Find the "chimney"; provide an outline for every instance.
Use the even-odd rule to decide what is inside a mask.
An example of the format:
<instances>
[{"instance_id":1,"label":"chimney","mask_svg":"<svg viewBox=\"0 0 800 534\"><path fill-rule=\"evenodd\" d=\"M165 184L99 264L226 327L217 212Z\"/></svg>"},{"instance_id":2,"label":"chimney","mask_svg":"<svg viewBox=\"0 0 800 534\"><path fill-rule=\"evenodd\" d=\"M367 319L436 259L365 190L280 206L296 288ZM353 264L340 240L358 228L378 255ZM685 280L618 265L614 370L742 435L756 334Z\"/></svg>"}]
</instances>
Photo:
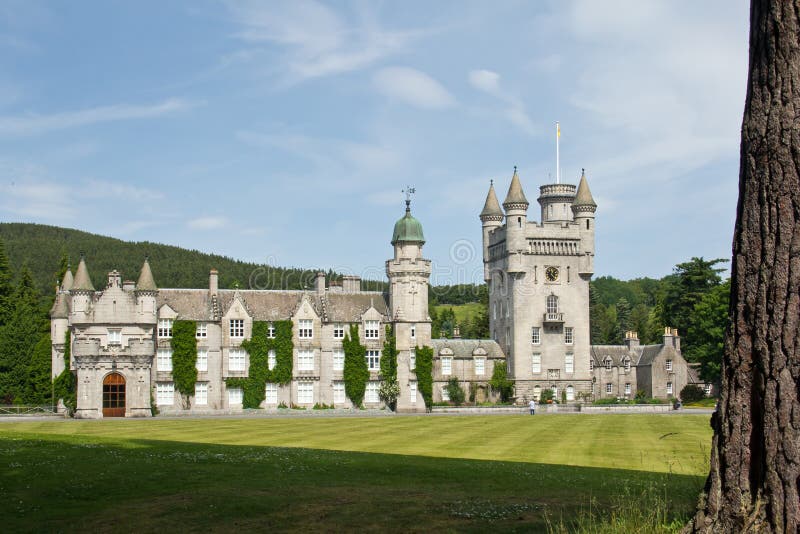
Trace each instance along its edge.
<instances>
[{"instance_id":1,"label":"chimney","mask_svg":"<svg viewBox=\"0 0 800 534\"><path fill-rule=\"evenodd\" d=\"M123 283L123 290L128 291L134 291L135 289L135 285L134 281L130 280L125 280Z\"/></svg>"},{"instance_id":2,"label":"chimney","mask_svg":"<svg viewBox=\"0 0 800 534\"><path fill-rule=\"evenodd\" d=\"M318 294L324 294L326 286L325 272L317 272L316 276L315 283L316 290Z\"/></svg>"},{"instance_id":3,"label":"chimney","mask_svg":"<svg viewBox=\"0 0 800 534\"><path fill-rule=\"evenodd\" d=\"M342 293L343 291L342 285L341 281L331 280L329 284L329 289L328 289L330 293Z\"/></svg>"},{"instance_id":4,"label":"chimney","mask_svg":"<svg viewBox=\"0 0 800 534\"><path fill-rule=\"evenodd\" d=\"M211 269L209 276L209 290L212 295L216 295L218 291L218 271L215 269Z\"/></svg>"},{"instance_id":5,"label":"chimney","mask_svg":"<svg viewBox=\"0 0 800 534\"><path fill-rule=\"evenodd\" d=\"M672 330L673 338L672 338L674 349L675 347L676 351L680 352L681 348L680 343L680 337L678 333L678 329L677 328L673 328Z\"/></svg>"},{"instance_id":6,"label":"chimney","mask_svg":"<svg viewBox=\"0 0 800 534\"><path fill-rule=\"evenodd\" d=\"M361 277L352 275L347 275L342 277L342 286L343 292L348 293L357 293L361 291Z\"/></svg>"},{"instance_id":7,"label":"chimney","mask_svg":"<svg viewBox=\"0 0 800 534\"><path fill-rule=\"evenodd\" d=\"M626 331L625 334L625 344L629 351L639 346L640 344L638 337L638 333L635 331Z\"/></svg>"},{"instance_id":8,"label":"chimney","mask_svg":"<svg viewBox=\"0 0 800 534\"><path fill-rule=\"evenodd\" d=\"M453 328L453 339L460 339L461 337L460 333L460 329L458 325L456 323Z\"/></svg>"}]
</instances>

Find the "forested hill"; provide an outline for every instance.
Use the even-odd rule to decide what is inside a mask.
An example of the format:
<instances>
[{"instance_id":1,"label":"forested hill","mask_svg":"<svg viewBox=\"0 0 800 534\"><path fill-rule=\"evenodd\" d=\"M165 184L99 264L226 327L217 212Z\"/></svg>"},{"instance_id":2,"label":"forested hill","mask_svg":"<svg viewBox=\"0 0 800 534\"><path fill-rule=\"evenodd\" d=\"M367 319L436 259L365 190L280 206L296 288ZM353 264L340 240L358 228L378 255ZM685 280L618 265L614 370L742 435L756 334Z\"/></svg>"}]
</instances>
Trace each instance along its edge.
<instances>
[{"instance_id":1,"label":"forested hill","mask_svg":"<svg viewBox=\"0 0 800 534\"><path fill-rule=\"evenodd\" d=\"M74 271L80 257L80 252L84 252L92 280L98 289L104 287L107 273L114 269L120 271L125 279L137 280L145 256L149 256L156 283L159 287L198 288L207 287L209 269L218 268L220 288L232 288L237 284L241 288L280 289L300 289L313 286L314 270L291 268L271 267L235 260L227 257L150 242L130 242L72 229L36 224L14 223L0 223L0 238L4 243L12 270L17 273L25 263L30 270L37 286L46 296L53 292L62 257L67 256L70 260ZM384 289L384 282L367 282L364 289ZM328 272L329 278L336 279L338 275Z\"/></svg>"}]
</instances>

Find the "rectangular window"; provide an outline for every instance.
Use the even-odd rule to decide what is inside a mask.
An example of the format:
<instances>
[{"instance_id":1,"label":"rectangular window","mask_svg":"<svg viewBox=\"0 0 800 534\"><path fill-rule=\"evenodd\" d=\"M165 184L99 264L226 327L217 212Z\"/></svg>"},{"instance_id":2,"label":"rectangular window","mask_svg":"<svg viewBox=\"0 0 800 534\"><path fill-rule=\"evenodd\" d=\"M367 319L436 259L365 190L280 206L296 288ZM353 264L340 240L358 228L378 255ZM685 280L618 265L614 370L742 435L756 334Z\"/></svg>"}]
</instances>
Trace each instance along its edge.
<instances>
[{"instance_id":1,"label":"rectangular window","mask_svg":"<svg viewBox=\"0 0 800 534\"><path fill-rule=\"evenodd\" d=\"M375 381L369 381L366 385L365 398L365 402L370 403L375 403L379 402L379 382Z\"/></svg>"},{"instance_id":2,"label":"rectangular window","mask_svg":"<svg viewBox=\"0 0 800 534\"><path fill-rule=\"evenodd\" d=\"M409 367L412 371L416 369L416 353L415 349L410 349L409 360Z\"/></svg>"},{"instance_id":3,"label":"rectangular window","mask_svg":"<svg viewBox=\"0 0 800 534\"><path fill-rule=\"evenodd\" d=\"M606 393L607 395L611 395L613 391L613 386L611 383L607 383L606 386Z\"/></svg>"},{"instance_id":4,"label":"rectangular window","mask_svg":"<svg viewBox=\"0 0 800 534\"><path fill-rule=\"evenodd\" d=\"M203 406L208 404L208 382L195 382L195 399L194 404L197 406Z\"/></svg>"},{"instance_id":5,"label":"rectangular window","mask_svg":"<svg viewBox=\"0 0 800 534\"><path fill-rule=\"evenodd\" d=\"M589 369L591 373L594 369L594 363L593 359L590 358L589 363Z\"/></svg>"},{"instance_id":6,"label":"rectangular window","mask_svg":"<svg viewBox=\"0 0 800 534\"><path fill-rule=\"evenodd\" d=\"M610 371L612 368L612 361L610 357L607 357L604 362L605 364L605 369Z\"/></svg>"},{"instance_id":7,"label":"rectangular window","mask_svg":"<svg viewBox=\"0 0 800 534\"><path fill-rule=\"evenodd\" d=\"M706 396L710 396L711 395L712 387L710 383L706 383L705 385L704 383L704 392Z\"/></svg>"},{"instance_id":8,"label":"rectangular window","mask_svg":"<svg viewBox=\"0 0 800 534\"><path fill-rule=\"evenodd\" d=\"M243 401L243 388L227 388L228 400L228 405L241 405Z\"/></svg>"},{"instance_id":9,"label":"rectangular window","mask_svg":"<svg viewBox=\"0 0 800 534\"><path fill-rule=\"evenodd\" d=\"M532 327L532 344L536 344L537 345L541 343L540 331L540 327Z\"/></svg>"},{"instance_id":10,"label":"rectangular window","mask_svg":"<svg viewBox=\"0 0 800 534\"><path fill-rule=\"evenodd\" d=\"M340 381L335 381L333 384L333 396L334 404L341 404L346 402L346 398L344 382Z\"/></svg>"},{"instance_id":11,"label":"rectangular window","mask_svg":"<svg viewBox=\"0 0 800 534\"><path fill-rule=\"evenodd\" d=\"M246 363L245 349L235 348L229 349L228 371L245 371Z\"/></svg>"},{"instance_id":12,"label":"rectangular window","mask_svg":"<svg viewBox=\"0 0 800 534\"><path fill-rule=\"evenodd\" d=\"M274 339L275 337L275 328L273 323L269 323L267 329L267 338L270 339Z\"/></svg>"},{"instance_id":13,"label":"rectangular window","mask_svg":"<svg viewBox=\"0 0 800 534\"><path fill-rule=\"evenodd\" d=\"M673 369L673 363L671 359L667 359L665 362L666 371L671 372Z\"/></svg>"},{"instance_id":14,"label":"rectangular window","mask_svg":"<svg viewBox=\"0 0 800 534\"><path fill-rule=\"evenodd\" d=\"M158 405L172 405L174 401L174 383L170 382L164 383L156 383L156 400Z\"/></svg>"},{"instance_id":15,"label":"rectangular window","mask_svg":"<svg viewBox=\"0 0 800 534\"><path fill-rule=\"evenodd\" d=\"M510 345L510 327L506 327L505 334L505 343L507 346Z\"/></svg>"},{"instance_id":16,"label":"rectangular window","mask_svg":"<svg viewBox=\"0 0 800 534\"><path fill-rule=\"evenodd\" d=\"M411 403L416 403L417 401L417 381L410 381L409 386L409 391L410 399L409 399Z\"/></svg>"},{"instance_id":17,"label":"rectangular window","mask_svg":"<svg viewBox=\"0 0 800 534\"><path fill-rule=\"evenodd\" d=\"M673 383L671 382L667 382L666 387L666 393L668 396L672 396L673 394Z\"/></svg>"},{"instance_id":18,"label":"rectangular window","mask_svg":"<svg viewBox=\"0 0 800 534\"><path fill-rule=\"evenodd\" d=\"M197 351L196 370L199 372L207 372L208 368L208 349L202 348L198 348Z\"/></svg>"},{"instance_id":19,"label":"rectangular window","mask_svg":"<svg viewBox=\"0 0 800 534\"><path fill-rule=\"evenodd\" d=\"M266 383L265 390L265 400L266 404L271 405L277 405L278 401L278 384L274 383Z\"/></svg>"},{"instance_id":20,"label":"rectangular window","mask_svg":"<svg viewBox=\"0 0 800 534\"><path fill-rule=\"evenodd\" d=\"M377 350L367 350L366 358L368 370L373 371L380 371L380 359L381 353Z\"/></svg>"},{"instance_id":21,"label":"rectangular window","mask_svg":"<svg viewBox=\"0 0 800 534\"><path fill-rule=\"evenodd\" d=\"M170 372L172 371L172 350L167 348L160 348L157 352L157 371Z\"/></svg>"},{"instance_id":22,"label":"rectangular window","mask_svg":"<svg viewBox=\"0 0 800 534\"><path fill-rule=\"evenodd\" d=\"M159 319L157 333L159 338L163 338L164 339L172 337L172 329L173 323L172 319Z\"/></svg>"},{"instance_id":23,"label":"rectangular window","mask_svg":"<svg viewBox=\"0 0 800 534\"><path fill-rule=\"evenodd\" d=\"M623 360L624 368L625 372L629 372L631 368L631 360L627 358L625 358L624 362Z\"/></svg>"},{"instance_id":24,"label":"rectangular window","mask_svg":"<svg viewBox=\"0 0 800 534\"><path fill-rule=\"evenodd\" d=\"M311 404L314 402L313 395L313 382L297 382L297 396L299 404Z\"/></svg>"},{"instance_id":25,"label":"rectangular window","mask_svg":"<svg viewBox=\"0 0 800 534\"><path fill-rule=\"evenodd\" d=\"M475 371L475 375L480 376L485 374L485 358L475 358L474 363Z\"/></svg>"},{"instance_id":26,"label":"rectangular window","mask_svg":"<svg viewBox=\"0 0 800 534\"><path fill-rule=\"evenodd\" d=\"M565 327L564 332L564 342L569 345L573 344L573 327Z\"/></svg>"},{"instance_id":27,"label":"rectangular window","mask_svg":"<svg viewBox=\"0 0 800 534\"><path fill-rule=\"evenodd\" d=\"M121 329L108 329L108 344L121 345L122 342Z\"/></svg>"},{"instance_id":28,"label":"rectangular window","mask_svg":"<svg viewBox=\"0 0 800 534\"><path fill-rule=\"evenodd\" d=\"M343 339L345 334L344 324L335 324L334 327L333 331L333 335L334 339Z\"/></svg>"},{"instance_id":29,"label":"rectangular window","mask_svg":"<svg viewBox=\"0 0 800 534\"><path fill-rule=\"evenodd\" d=\"M532 373L536 374L541 373L541 354L535 352L532 356Z\"/></svg>"},{"instance_id":30,"label":"rectangular window","mask_svg":"<svg viewBox=\"0 0 800 534\"><path fill-rule=\"evenodd\" d=\"M229 333L230 337L235 338L240 338L244 337L244 319L231 319L229 322Z\"/></svg>"},{"instance_id":31,"label":"rectangular window","mask_svg":"<svg viewBox=\"0 0 800 534\"><path fill-rule=\"evenodd\" d=\"M365 321L365 339L379 339L379 321Z\"/></svg>"},{"instance_id":32,"label":"rectangular window","mask_svg":"<svg viewBox=\"0 0 800 534\"><path fill-rule=\"evenodd\" d=\"M625 395L627 396L631 395L631 385L630 383L626 383L625 386Z\"/></svg>"},{"instance_id":33,"label":"rectangular window","mask_svg":"<svg viewBox=\"0 0 800 534\"><path fill-rule=\"evenodd\" d=\"M298 331L298 335L299 339L309 339L313 338L313 320L307 319L300 319L299 322Z\"/></svg>"},{"instance_id":34,"label":"rectangular window","mask_svg":"<svg viewBox=\"0 0 800 534\"><path fill-rule=\"evenodd\" d=\"M333 371L343 371L344 367L344 361L345 355L343 349L333 349Z\"/></svg>"},{"instance_id":35,"label":"rectangular window","mask_svg":"<svg viewBox=\"0 0 800 534\"><path fill-rule=\"evenodd\" d=\"M416 339L416 325L414 324L415 325L411 325L410 332L410 337L412 340Z\"/></svg>"},{"instance_id":36,"label":"rectangular window","mask_svg":"<svg viewBox=\"0 0 800 534\"><path fill-rule=\"evenodd\" d=\"M268 370L271 370L270 371L274 369L276 365L276 351L273 349L268 351Z\"/></svg>"},{"instance_id":37,"label":"rectangular window","mask_svg":"<svg viewBox=\"0 0 800 534\"><path fill-rule=\"evenodd\" d=\"M452 357L441 357L441 365L442 375L450 375L452 371Z\"/></svg>"},{"instance_id":38,"label":"rectangular window","mask_svg":"<svg viewBox=\"0 0 800 534\"><path fill-rule=\"evenodd\" d=\"M568 373L574 373L574 355L571 353L567 353L565 357L565 372Z\"/></svg>"},{"instance_id":39,"label":"rectangular window","mask_svg":"<svg viewBox=\"0 0 800 534\"><path fill-rule=\"evenodd\" d=\"M314 371L314 350L298 350L298 371Z\"/></svg>"},{"instance_id":40,"label":"rectangular window","mask_svg":"<svg viewBox=\"0 0 800 534\"><path fill-rule=\"evenodd\" d=\"M443 403L444 402L450 402L449 391L447 388L447 385L443 385L441 389L441 394Z\"/></svg>"},{"instance_id":41,"label":"rectangular window","mask_svg":"<svg viewBox=\"0 0 800 534\"><path fill-rule=\"evenodd\" d=\"M200 339L203 338L207 338L207 326L209 326L205 323L197 323L196 328L196 338Z\"/></svg>"}]
</instances>

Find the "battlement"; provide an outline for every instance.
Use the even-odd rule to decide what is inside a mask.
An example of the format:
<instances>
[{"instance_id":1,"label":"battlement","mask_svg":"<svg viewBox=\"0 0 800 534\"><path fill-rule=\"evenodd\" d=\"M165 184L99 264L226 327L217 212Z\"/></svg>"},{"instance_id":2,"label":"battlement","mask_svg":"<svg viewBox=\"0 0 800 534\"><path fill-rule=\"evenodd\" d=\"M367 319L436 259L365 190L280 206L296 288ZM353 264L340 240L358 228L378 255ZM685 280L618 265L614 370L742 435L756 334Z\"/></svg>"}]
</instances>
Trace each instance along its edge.
<instances>
[{"instance_id":1,"label":"battlement","mask_svg":"<svg viewBox=\"0 0 800 534\"><path fill-rule=\"evenodd\" d=\"M560 198L563 197L574 197L577 189L576 185L570 184L549 184L540 186L540 195L539 200L554 197Z\"/></svg>"},{"instance_id":2,"label":"battlement","mask_svg":"<svg viewBox=\"0 0 800 534\"><path fill-rule=\"evenodd\" d=\"M150 339L138 339L134 338L130 339L127 346L113 345L103 348L99 338L77 338L73 340L72 353L76 358L84 357L121 355L134 356L151 356L155 353L154 342Z\"/></svg>"}]
</instances>

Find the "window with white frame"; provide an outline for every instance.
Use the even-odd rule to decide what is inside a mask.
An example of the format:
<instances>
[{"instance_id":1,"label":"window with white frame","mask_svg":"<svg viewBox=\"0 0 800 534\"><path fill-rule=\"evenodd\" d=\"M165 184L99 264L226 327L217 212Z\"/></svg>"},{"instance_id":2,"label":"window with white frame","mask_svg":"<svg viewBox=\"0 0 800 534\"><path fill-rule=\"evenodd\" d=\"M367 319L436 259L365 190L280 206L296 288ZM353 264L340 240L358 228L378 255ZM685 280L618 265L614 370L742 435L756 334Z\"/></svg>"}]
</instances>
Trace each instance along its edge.
<instances>
[{"instance_id":1,"label":"window with white frame","mask_svg":"<svg viewBox=\"0 0 800 534\"><path fill-rule=\"evenodd\" d=\"M343 349L333 349L333 371L343 371L344 367L344 363L345 355Z\"/></svg>"},{"instance_id":2,"label":"window with white frame","mask_svg":"<svg viewBox=\"0 0 800 534\"><path fill-rule=\"evenodd\" d=\"M174 382L163 382L156 384L156 399L157 405L163 406L164 405L172 405L174 401Z\"/></svg>"},{"instance_id":3,"label":"window with white frame","mask_svg":"<svg viewBox=\"0 0 800 534\"><path fill-rule=\"evenodd\" d=\"M631 368L631 361L630 359L626 357L623 361L623 364L625 372L629 372Z\"/></svg>"},{"instance_id":4,"label":"window with white frame","mask_svg":"<svg viewBox=\"0 0 800 534\"><path fill-rule=\"evenodd\" d=\"M366 359L368 370L373 371L380 371L380 360L381 354L379 350L366 350Z\"/></svg>"},{"instance_id":5,"label":"window with white frame","mask_svg":"<svg viewBox=\"0 0 800 534\"><path fill-rule=\"evenodd\" d=\"M667 382L666 387L666 393L668 396L672 396L673 394L673 383L671 382Z\"/></svg>"},{"instance_id":6,"label":"window with white frame","mask_svg":"<svg viewBox=\"0 0 800 534\"><path fill-rule=\"evenodd\" d=\"M208 405L208 382L196 382L195 386L194 405L198 406Z\"/></svg>"},{"instance_id":7,"label":"window with white frame","mask_svg":"<svg viewBox=\"0 0 800 534\"><path fill-rule=\"evenodd\" d=\"M278 383L271 383L267 382L265 386L265 403L269 405L277 405L278 401Z\"/></svg>"},{"instance_id":8,"label":"window with white frame","mask_svg":"<svg viewBox=\"0 0 800 534\"><path fill-rule=\"evenodd\" d=\"M416 339L416 324L412 324L410 328L410 337L412 340Z\"/></svg>"},{"instance_id":9,"label":"window with white frame","mask_svg":"<svg viewBox=\"0 0 800 534\"><path fill-rule=\"evenodd\" d=\"M559 308L558 297L554 295L548 295L546 301L546 309L548 314L554 314L558 313Z\"/></svg>"},{"instance_id":10,"label":"window with white frame","mask_svg":"<svg viewBox=\"0 0 800 534\"><path fill-rule=\"evenodd\" d=\"M441 357L441 369L442 375L450 375L452 372L452 357Z\"/></svg>"},{"instance_id":11,"label":"window with white frame","mask_svg":"<svg viewBox=\"0 0 800 534\"><path fill-rule=\"evenodd\" d=\"M541 343L540 328L541 327L532 327L532 336L531 334L532 343L537 345Z\"/></svg>"},{"instance_id":12,"label":"window with white frame","mask_svg":"<svg viewBox=\"0 0 800 534\"><path fill-rule=\"evenodd\" d=\"M313 403L313 382L297 382L297 396L299 404L309 404Z\"/></svg>"},{"instance_id":13,"label":"window with white frame","mask_svg":"<svg viewBox=\"0 0 800 534\"><path fill-rule=\"evenodd\" d=\"M541 353L533 353L532 356L532 365L531 367L532 373L536 374L541 373Z\"/></svg>"},{"instance_id":14,"label":"window with white frame","mask_svg":"<svg viewBox=\"0 0 800 534\"><path fill-rule=\"evenodd\" d=\"M366 383L365 398L365 402L370 403L375 403L379 402L379 382L375 381L370 381Z\"/></svg>"},{"instance_id":15,"label":"window with white frame","mask_svg":"<svg viewBox=\"0 0 800 534\"><path fill-rule=\"evenodd\" d=\"M412 371L416 369L416 353L415 349L410 349L409 353L409 367Z\"/></svg>"},{"instance_id":16,"label":"window with white frame","mask_svg":"<svg viewBox=\"0 0 800 534\"><path fill-rule=\"evenodd\" d=\"M200 339L203 338L207 338L207 327L208 327L207 323L198 322L196 326L196 338Z\"/></svg>"},{"instance_id":17,"label":"window with white frame","mask_svg":"<svg viewBox=\"0 0 800 534\"><path fill-rule=\"evenodd\" d=\"M671 372L673 369L673 362L670 358L665 361L665 365L666 371Z\"/></svg>"},{"instance_id":18,"label":"window with white frame","mask_svg":"<svg viewBox=\"0 0 800 534\"><path fill-rule=\"evenodd\" d=\"M172 350L168 348L159 348L157 351L157 371L164 372L172 372Z\"/></svg>"},{"instance_id":19,"label":"window with white frame","mask_svg":"<svg viewBox=\"0 0 800 534\"><path fill-rule=\"evenodd\" d=\"M108 329L107 333L108 337L108 344L121 345L122 342L121 329Z\"/></svg>"},{"instance_id":20,"label":"window with white frame","mask_svg":"<svg viewBox=\"0 0 800 534\"><path fill-rule=\"evenodd\" d=\"M480 376L485 375L485 358L479 357L474 360L475 375Z\"/></svg>"},{"instance_id":21,"label":"window with white frame","mask_svg":"<svg viewBox=\"0 0 800 534\"><path fill-rule=\"evenodd\" d=\"M604 359L604 363L605 369L610 371L612 368L612 360L609 356Z\"/></svg>"},{"instance_id":22,"label":"window with white frame","mask_svg":"<svg viewBox=\"0 0 800 534\"><path fill-rule=\"evenodd\" d=\"M298 371L314 371L314 351L307 349L298 350Z\"/></svg>"},{"instance_id":23,"label":"window with white frame","mask_svg":"<svg viewBox=\"0 0 800 534\"><path fill-rule=\"evenodd\" d=\"M172 336L173 319L159 319L158 324L157 333L158 337L164 339L173 337Z\"/></svg>"},{"instance_id":24,"label":"window with white frame","mask_svg":"<svg viewBox=\"0 0 800 534\"><path fill-rule=\"evenodd\" d=\"M541 393L541 387L537 385L533 387L533 396L535 400L539 400Z\"/></svg>"},{"instance_id":25,"label":"window with white frame","mask_svg":"<svg viewBox=\"0 0 800 534\"><path fill-rule=\"evenodd\" d=\"M573 344L573 327L565 327L564 332L564 342L569 345Z\"/></svg>"},{"instance_id":26,"label":"window with white frame","mask_svg":"<svg viewBox=\"0 0 800 534\"><path fill-rule=\"evenodd\" d=\"M567 401L574 401L575 399L575 393L574 388L572 385L568 385L566 389L566 397Z\"/></svg>"},{"instance_id":27,"label":"window with white frame","mask_svg":"<svg viewBox=\"0 0 800 534\"><path fill-rule=\"evenodd\" d=\"M270 339L274 339L275 337L275 327L273 323L268 323L267 328L267 338Z\"/></svg>"},{"instance_id":28,"label":"window with white frame","mask_svg":"<svg viewBox=\"0 0 800 534\"><path fill-rule=\"evenodd\" d=\"M625 383L624 389L626 397L631 395L631 384L629 383Z\"/></svg>"},{"instance_id":29,"label":"window with white frame","mask_svg":"<svg viewBox=\"0 0 800 534\"><path fill-rule=\"evenodd\" d=\"M196 370L199 372L207 372L208 368L208 348L197 348Z\"/></svg>"},{"instance_id":30,"label":"window with white frame","mask_svg":"<svg viewBox=\"0 0 800 534\"><path fill-rule=\"evenodd\" d=\"M365 339L379 339L379 321L373 320L368 320L370 321L365 321L364 334Z\"/></svg>"},{"instance_id":31,"label":"window with white frame","mask_svg":"<svg viewBox=\"0 0 800 534\"><path fill-rule=\"evenodd\" d=\"M447 385L443 385L441 389L441 394L443 403L444 402L448 402L450 401L449 392Z\"/></svg>"},{"instance_id":32,"label":"window with white frame","mask_svg":"<svg viewBox=\"0 0 800 534\"><path fill-rule=\"evenodd\" d=\"M568 373L574 373L574 354L568 352L565 356L565 372Z\"/></svg>"},{"instance_id":33,"label":"window with white frame","mask_svg":"<svg viewBox=\"0 0 800 534\"><path fill-rule=\"evenodd\" d=\"M240 338L244 337L244 319L229 319L229 333L230 337L235 338Z\"/></svg>"},{"instance_id":34,"label":"window with white frame","mask_svg":"<svg viewBox=\"0 0 800 534\"><path fill-rule=\"evenodd\" d=\"M335 381L333 384L333 400L335 404L340 404L346 402L345 386L343 381Z\"/></svg>"},{"instance_id":35,"label":"window with white frame","mask_svg":"<svg viewBox=\"0 0 800 534\"><path fill-rule=\"evenodd\" d=\"M244 349L238 348L230 348L228 355L228 371L245 371L246 363L246 353Z\"/></svg>"},{"instance_id":36,"label":"window with white frame","mask_svg":"<svg viewBox=\"0 0 800 534\"><path fill-rule=\"evenodd\" d=\"M302 319L298 321L298 339L309 339L313 338L313 320L309 319Z\"/></svg>"},{"instance_id":37,"label":"window with white frame","mask_svg":"<svg viewBox=\"0 0 800 534\"><path fill-rule=\"evenodd\" d=\"M704 392L706 396L711 396L712 386L710 383L706 383L705 385L704 383Z\"/></svg>"},{"instance_id":38,"label":"window with white frame","mask_svg":"<svg viewBox=\"0 0 800 534\"><path fill-rule=\"evenodd\" d=\"M272 371L275 367L277 362L276 356L276 352L273 348L268 351L268 370Z\"/></svg>"},{"instance_id":39,"label":"window with white frame","mask_svg":"<svg viewBox=\"0 0 800 534\"><path fill-rule=\"evenodd\" d=\"M613 391L613 387L612 383L606 383L606 393L607 395L611 395Z\"/></svg>"},{"instance_id":40,"label":"window with white frame","mask_svg":"<svg viewBox=\"0 0 800 534\"><path fill-rule=\"evenodd\" d=\"M243 389L237 387L227 388L228 402L229 405L241 405L243 402Z\"/></svg>"},{"instance_id":41,"label":"window with white frame","mask_svg":"<svg viewBox=\"0 0 800 534\"><path fill-rule=\"evenodd\" d=\"M334 324L333 331L333 335L334 339L342 339L344 338L345 332L344 325L340 323L336 323L338 324Z\"/></svg>"}]
</instances>

